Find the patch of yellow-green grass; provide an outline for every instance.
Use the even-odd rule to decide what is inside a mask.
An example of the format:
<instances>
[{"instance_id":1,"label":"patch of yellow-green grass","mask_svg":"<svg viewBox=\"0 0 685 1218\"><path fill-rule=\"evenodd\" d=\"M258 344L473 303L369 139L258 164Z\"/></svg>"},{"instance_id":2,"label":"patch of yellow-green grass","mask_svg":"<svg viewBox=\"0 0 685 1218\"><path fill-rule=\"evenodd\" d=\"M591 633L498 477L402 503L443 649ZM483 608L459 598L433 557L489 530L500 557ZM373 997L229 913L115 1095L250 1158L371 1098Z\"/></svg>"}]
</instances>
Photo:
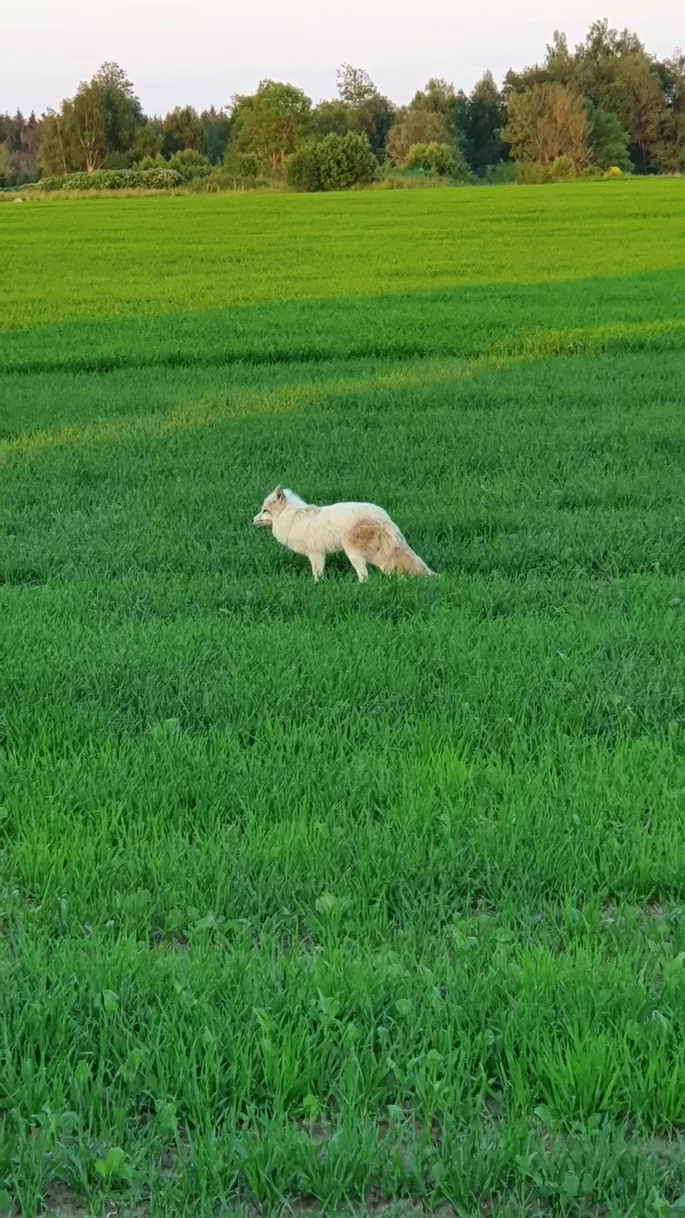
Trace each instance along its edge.
<instances>
[{"instance_id":1,"label":"patch of yellow-green grass","mask_svg":"<svg viewBox=\"0 0 685 1218\"><path fill-rule=\"evenodd\" d=\"M1 326L6 329L81 318L209 309L225 305L395 293L490 283L521 283L628 274L665 268L685 268L685 179L657 178L649 180L577 184L571 187L468 188L442 191L372 192L325 195L265 195L73 200L3 209L0 219L0 257L4 269Z\"/></svg>"}]
</instances>

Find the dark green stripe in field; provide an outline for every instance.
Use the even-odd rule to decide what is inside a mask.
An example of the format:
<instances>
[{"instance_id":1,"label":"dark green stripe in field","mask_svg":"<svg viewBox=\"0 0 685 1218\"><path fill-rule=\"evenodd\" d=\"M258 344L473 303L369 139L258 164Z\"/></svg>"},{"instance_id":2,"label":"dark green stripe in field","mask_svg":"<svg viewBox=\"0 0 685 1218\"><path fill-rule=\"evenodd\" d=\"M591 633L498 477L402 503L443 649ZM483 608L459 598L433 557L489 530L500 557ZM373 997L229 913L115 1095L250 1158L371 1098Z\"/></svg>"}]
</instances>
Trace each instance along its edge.
<instances>
[{"instance_id":1,"label":"dark green stripe in field","mask_svg":"<svg viewBox=\"0 0 685 1218\"><path fill-rule=\"evenodd\" d=\"M100 574L104 581L130 573L195 575L197 566L222 571L228 596L246 582L260 598L254 575L306 575L301 562L246 526L269 487L280 479L314 501L371 496L386 504L433 566L446 573L505 574L515 579L535 573L621 575L657 569L677 575L683 568L682 523L684 445L681 352L663 351L522 362L460 378L436 365L434 375L406 376L382 365L350 377L347 367L325 366L326 378L307 386L302 400L287 369L185 370L159 374L53 375L17 379L14 407L31 421L28 435L1 440L4 528L1 569L7 582L42 582ZM309 585L304 580L301 611L309 613ZM281 593L270 586L267 596L280 605ZM65 426L43 430L51 419Z\"/></svg>"},{"instance_id":2,"label":"dark green stripe in field","mask_svg":"<svg viewBox=\"0 0 685 1218\"><path fill-rule=\"evenodd\" d=\"M212 312L69 324L0 335L0 371L95 371L121 367L219 365L239 362L260 363L389 357L408 359L432 355L540 355L590 346L593 350L617 340L622 346L640 345L673 330L679 346L685 324L685 273L671 270L616 279L594 279L546 284L467 287L444 292L247 306Z\"/></svg>"}]
</instances>

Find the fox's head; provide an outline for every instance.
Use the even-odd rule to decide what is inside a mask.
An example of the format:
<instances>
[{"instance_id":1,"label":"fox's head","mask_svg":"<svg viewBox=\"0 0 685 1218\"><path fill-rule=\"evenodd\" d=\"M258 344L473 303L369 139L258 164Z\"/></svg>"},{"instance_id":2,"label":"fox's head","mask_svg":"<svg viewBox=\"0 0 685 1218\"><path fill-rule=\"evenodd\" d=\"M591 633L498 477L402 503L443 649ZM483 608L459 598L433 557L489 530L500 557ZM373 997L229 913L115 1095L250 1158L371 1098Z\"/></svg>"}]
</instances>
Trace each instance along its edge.
<instances>
[{"instance_id":1,"label":"fox's head","mask_svg":"<svg viewBox=\"0 0 685 1218\"><path fill-rule=\"evenodd\" d=\"M286 507L286 498L282 487L278 486L265 500L259 513L254 517L252 522L255 527L273 527L273 524L276 519Z\"/></svg>"}]
</instances>

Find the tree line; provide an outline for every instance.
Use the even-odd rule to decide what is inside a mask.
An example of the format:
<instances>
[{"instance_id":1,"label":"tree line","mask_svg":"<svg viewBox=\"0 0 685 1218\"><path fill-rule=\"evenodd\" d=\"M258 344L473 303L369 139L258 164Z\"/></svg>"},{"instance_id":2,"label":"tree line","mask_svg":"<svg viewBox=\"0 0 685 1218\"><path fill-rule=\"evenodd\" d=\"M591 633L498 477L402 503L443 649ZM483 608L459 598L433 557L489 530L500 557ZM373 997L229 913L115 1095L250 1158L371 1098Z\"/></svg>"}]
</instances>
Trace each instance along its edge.
<instances>
[{"instance_id":1,"label":"tree line","mask_svg":"<svg viewBox=\"0 0 685 1218\"><path fill-rule=\"evenodd\" d=\"M501 88L488 70L468 94L443 79L432 78L405 106L397 106L381 93L364 70L344 64L337 73L337 97L314 105L304 91L289 83L263 79L254 93L234 95L230 105L198 112L191 106L179 106L162 117L145 115L130 79L118 64L107 63L58 108L40 116L0 115L0 187L99 171L168 169L176 181L211 181L218 186L253 186L283 180L296 188L310 190L339 188L394 174L441 176L457 181L543 180L612 171L652 174L685 172L685 56L681 51L662 61L649 54L635 32L611 29L607 21L593 22L584 41L571 50L564 34L556 31L542 62L519 72L508 70Z\"/></svg>"}]
</instances>

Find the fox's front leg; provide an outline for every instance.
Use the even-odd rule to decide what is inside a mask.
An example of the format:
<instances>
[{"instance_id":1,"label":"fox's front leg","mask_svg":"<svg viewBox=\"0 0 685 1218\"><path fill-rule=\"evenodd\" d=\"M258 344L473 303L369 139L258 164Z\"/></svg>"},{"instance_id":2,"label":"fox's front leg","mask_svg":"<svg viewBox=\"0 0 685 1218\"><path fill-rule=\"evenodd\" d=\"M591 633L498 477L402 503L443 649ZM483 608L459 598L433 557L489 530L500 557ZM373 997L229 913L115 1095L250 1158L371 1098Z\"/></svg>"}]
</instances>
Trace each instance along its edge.
<instances>
[{"instance_id":1,"label":"fox's front leg","mask_svg":"<svg viewBox=\"0 0 685 1218\"><path fill-rule=\"evenodd\" d=\"M320 579L324 572L325 564L325 554L310 554L309 557L315 583Z\"/></svg>"}]
</instances>

